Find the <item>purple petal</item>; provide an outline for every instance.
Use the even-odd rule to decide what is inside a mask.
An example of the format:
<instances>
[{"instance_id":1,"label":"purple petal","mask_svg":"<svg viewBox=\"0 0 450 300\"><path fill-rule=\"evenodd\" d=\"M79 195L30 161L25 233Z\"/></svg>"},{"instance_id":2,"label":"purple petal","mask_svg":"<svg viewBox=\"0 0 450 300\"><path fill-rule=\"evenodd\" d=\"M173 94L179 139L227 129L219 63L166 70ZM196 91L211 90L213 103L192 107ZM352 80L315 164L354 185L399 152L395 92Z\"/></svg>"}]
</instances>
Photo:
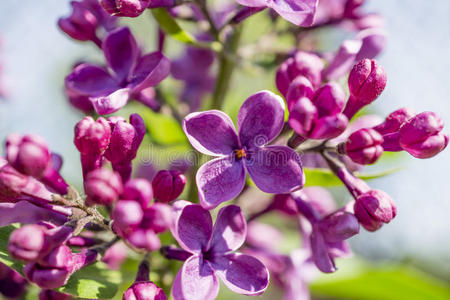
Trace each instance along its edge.
<instances>
[{"instance_id":1,"label":"purple petal","mask_svg":"<svg viewBox=\"0 0 450 300\"><path fill-rule=\"evenodd\" d=\"M186 116L183 122L183 129L193 147L202 153L213 156L224 155L229 155L235 150L240 148L236 132L233 123L228 115L220 111L214 110L192 113Z\"/></svg>"},{"instance_id":2,"label":"purple petal","mask_svg":"<svg viewBox=\"0 0 450 300\"><path fill-rule=\"evenodd\" d=\"M282 98L269 91L262 91L250 96L242 105L238 114L238 130L240 141L244 147L251 148L264 145L268 143L278 136L282 129L284 124L285 106L284 102Z\"/></svg>"},{"instance_id":3,"label":"purple petal","mask_svg":"<svg viewBox=\"0 0 450 300\"><path fill-rule=\"evenodd\" d=\"M245 184L245 169L243 165L240 161L235 161L230 157L225 157L212 160L201 166L198 171L196 177L196 181L199 192L199 199L202 206L207 209L212 209L221 203L232 199L238 195L242 190Z\"/></svg>"},{"instance_id":4,"label":"purple petal","mask_svg":"<svg viewBox=\"0 0 450 300\"><path fill-rule=\"evenodd\" d=\"M247 229L247 226L245 218L239 206L233 205L228 205L228 206L221 208L218 214L216 221L214 225L212 237L209 248L215 253L223 253L236 250L242 246L245 241Z\"/></svg>"},{"instance_id":5,"label":"purple petal","mask_svg":"<svg viewBox=\"0 0 450 300\"><path fill-rule=\"evenodd\" d=\"M362 40L362 46L355 60L358 61L362 59L367 58L371 59L376 57L385 47L387 40L387 35L386 31L382 28L371 28L360 31L356 37Z\"/></svg>"},{"instance_id":6,"label":"purple petal","mask_svg":"<svg viewBox=\"0 0 450 300\"><path fill-rule=\"evenodd\" d=\"M91 98L92 103L97 113L101 115L110 114L115 112L119 110L126 105L129 99L130 91L128 88L124 88L115 91L109 95Z\"/></svg>"},{"instance_id":7,"label":"purple petal","mask_svg":"<svg viewBox=\"0 0 450 300\"><path fill-rule=\"evenodd\" d=\"M348 242L344 241L342 241L333 243L328 242L328 248L329 254L333 256L334 257L351 257L352 255L352 251Z\"/></svg>"},{"instance_id":8,"label":"purple petal","mask_svg":"<svg viewBox=\"0 0 450 300\"><path fill-rule=\"evenodd\" d=\"M193 253L199 253L203 250L206 250L212 233L212 220L209 212L197 204L192 204L190 205L185 205L181 211L178 218L175 222L174 229L175 233L174 236L182 248ZM175 214L178 214L176 211Z\"/></svg>"},{"instance_id":9,"label":"purple petal","mask_svg":"<svg viewBox=\"0 0 450 300\"><path fill-rule=\"evenodd\" d=\"M357 39L355 40L348 40L344 41L333 58L328 66L323 72L323 76L328 80L334 80L339 78L347 74L351 69L356 60L356 57L360 50L363 44L361 40Z\"/></svg>"},{"instance_id":10,"label":"purple petal","mask_svg":"<svg viewBox=\"0 0 450 300\"><path fill-rule=\"evenodd\" d=\"M314 18L318 2L318 0L304 0L300 1L296 0L271 0L273 1L268 1L267 6L273 9L282 17L286 20L298 26L310 26L314 23Z\"/></svg>"},{"instance_id":11,"label":"purple petal","mask_svg":"<svg viewBox=\"0 0 450 300\"><path fill-rule=\"evenodd\" d=\"M154 52L144 56L140 58L135 68L132 73L132 78L130 78L131 84L133 88L133 93L138 93L144 89L154 86L158 84L169 75L170 71L170 61L160 52Z\"/></svg>"},{"instance_id":12,"label":"purple petal","mask_svg":"<svg viewBox=\"0 0 450 300\"><path fill-rule=\"evenodd\" d=\"M283 146L267 146L256 149L251 155L249 159L246 160L245 165L250 176L258 188L267 193L282 194L291 192L302 187L304 183L304 176L298 154L291 148Z\"/></svg>"},{"instance_id":13,"label":"purple petal","mask_svg":"<svg viewBox=\"0 0 450 300\"><path fill-rule=\"evenodd\" d=\"M108 65L115 73L118 81L121 82L127 78L137 61L140 52L135 40L128 27L122 27L110 32L103 42L102 48Z\"/></svg>"},{"instance_id":14,"label":"purple petal","mask_svg":"<svg viewBox=\"0 0 450 300\"><path fill-rule=\"evenodd\" d=\"M330 255L328 251L328 246L323 236L319 230L315 229L311 236L311 246L313 253L313 259L315 263L319 270L325 273L331 273L336 271L336 269L333 258Z\"/></svg>"},{"instance_id":15,"label":"purple petal","mask_svg":"<svg viewBox=\"0 0 450 300\"><path fill-rule=\"evenodd\" d=\"M347 239L359 233L359 224L357 219L354 214L342 211L338 211L322 219L319 223L319 227L323 234L324 238L327 242L339 242Z\"/></svg>"},{"instance_id":16,"label":"purple petal","mask_svg":"<svg viewBox=\"0 0 450 300\"><path fill-rule=\"evenodd\" d=\"M266 290L269 282L269 273L266 267L257 259L249 255L237 253L231 253L226 255L215 257L211 264L217 276L222 279L226 286L234 292L251 296L260 295Z\"/></svg>"},{"instance_id":17,"label":"purple petal","mask_svg":"<svg viewBox=\"0 0 450 300\"><path fill-rule=\"evenodd\" d=\"M115 90L118 86L116 82L105 69L94 65L86 64L80 64L67 76L65 80L67 89L78 94L93 96L98 96L111 91Z\"/></svg>"},{"instance_id":18,"label":"purple petal","mask_svg":"<svg viewBox=\"0 0 450 300\"><path fill-rule=\"evenodd\" d=\"M177 274L172 287L172 296L174 300L212 300L217 297L219 290L219 282L208 262L206 262L198 256L191 256L188 260L187 259Z\"/></svg>"},{"instance_id":19,"label":"purple petal","mask_svg":"<svg viewBox=\"0 0 450 300\"><path fill-rule=\"evenodd\" d=\"M36 206L26 201L20 201L16 203L0 203L0 226L6 226L11 224L16 223L28 224L37 223L41 221L50 221L54 223L63 223L67 220L64 216L60 214L44 208Z\"/></svg>"},{"instance_id":20,"label":"purple petal","mask_svg":"<svg viewBox=\"0 0 450 300\"><path fill-rule=\"evenodd\" d=\"M343 133L348 125L348 121L347 117L343 114L335 114L337 115L328 116L321 118L316 121L315 125L310 137L314 139L328 139L336 137Z\"/></svg>"},{"instance_id":21,"label":"purple petal","mask_svg":"<svg viewBox=\"0 0 450 300\"><path fill-rule=\"evenodd\" d=\"M267 6L267 4L265 0L237 0L238 3L244 6L251 7L263 7Z\"/></svg>"}]
</instances>

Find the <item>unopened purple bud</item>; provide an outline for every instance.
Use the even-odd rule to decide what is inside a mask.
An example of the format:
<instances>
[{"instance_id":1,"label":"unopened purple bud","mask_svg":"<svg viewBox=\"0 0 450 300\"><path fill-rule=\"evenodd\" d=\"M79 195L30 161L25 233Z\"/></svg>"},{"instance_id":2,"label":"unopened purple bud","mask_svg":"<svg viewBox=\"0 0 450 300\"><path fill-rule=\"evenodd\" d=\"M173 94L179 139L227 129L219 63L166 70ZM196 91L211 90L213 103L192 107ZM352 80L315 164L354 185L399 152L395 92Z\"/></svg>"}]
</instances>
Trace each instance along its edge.
<instances>
[{"instance_id":1,"label":"unopened purple bud","mask_svg":"<svg viewBox=\"0 0 450 300\"><path fill-rule=\"evenodd\" d=\"M327 242L339 242L347 239L359 233L359 224L357 218L353 214L343 211L339 211L326 217L319 222L319 227L322 232L324 237Z\"/></svg>"},{"instance_id":2,"label":"unopened purple bud","mask_svg":"<svg viewBox=\"0 0 450 300\"><path fill-rule=\"evenodd\" d=\"M96 30L98 23L98 21L94 14L90 11L80 2L71 1L72 11L71 15L65 18L60 18L58 21L58 25L60 29L74 39L82 41L86 41L90 40L97 41Z\"/></svg>"},{"instance_id":3,"label":"unopened purple bud","mask_svg":"<svg viewBox=\"0 0 450 300\"><path fill-rule=\"evenodd\" d=\"M148 281L139 281L141 282L136 282L127 289L123 296L123 300L166 300L167 298L163 290L156 285L152 282Z\"/></svg>"},{"instance_id":4,"label":"unopened purple bud","mask_svg":"<svg viewBox=\"0 0 450 300\"><path fill-rule=\"evenodd\" d=\"M70 248L69 247L65 245L61 245L61 246L55 248L48 254L42 258L39 259L39 265L44 267L55 268L66 268L71 269L73 265L74 261L73 259L73 255Z\"/></svg>"},{"instance_id":5,"label":"unopened purple bud","mask_svg":"<svg viewBox=\"0 0 450 300\"><path fill-rule=\"evenodd\" d=\"M71 296L67 294L62 293L49 289L43 289L39 294L39 300L70 300L71 298Z\"/></svg>"},{"instance_id":6,"label":"unopened purple bud","mask_svg":"<svg viewBox=\"0 0 450 300\"><path fill-rule=\"evenodd\" d=\"M388 223L395 217L397 212L396 207L393 201L388 194L380 190L371 190L365 193L364 193L357 198L354 205L354 209L355 215L360 223L366 230L371 231L375 231L379 229L384 223Z\"/></svg>"},{"instance_id":7,"label":"unopened purple bud","mask_svg":"<svg viewBox=\"0 0 450 300\"><path fill-rule=\"evenodd\" d=\"M383 91L386 85L387 79L385 71L375 60L363 59L356 64L351 71L349 77L348 82L350 93L351 95L344 111L344 114L350 119L363 107L369 104L378 98Z\"/></svg>"},{"instance_id":8,"label":"unopened purple bud","mask_svg":"<svg viewBox=\"0 0 450 300\"><path fill-rule=\"evenodd\" d=\"M444 126L443 120L435 112L423 112L411 118L403 124L399 131L399 143L402 148L416 158L429 158L434 156L446 148L449 140L449 136L441 132Z\"/></svg>"},{"instance_id":9,"label":"unopened purple bud","mask_svg":"<svg viewBox=\"0 0 450 300\"><path fill-rule=\"evenodd\" d=\"M21 173L35 177L41 177L49 164L50 160L50 152L46 143L42 138L36 135L26 135L22 137L18 135L13 134L8 136L6 143L6 155L9 163Z\"/></svg>"},{"instance_id":10,"label":"unopened purple bud","mask_svg":"<svg viewBox=\"0 0 450 300\"><path fill-rule=\"evenodd\" d=\"M114 221L114 228L122 233L128 229L131 226L140 224L143 218L143 211L140 204L138 202L130 200L121 200L116 203L114 208L112 216Z\"/></svg>"},{"instance_id":11,"label":"unopened purple bud","mask_svg":"<svg viewBox=\"0 0 450 300\"><path fill-rule=\"evenodd\" d=\"M323 116L334 115L341 113L345 105L345 96L344 92L340 86L333 82L331 82L324 85L319 89L318 89L314 95L313 102L316 107L318 111L319 117Z\"/></svg>"},{"instance_id":12,"label":"unopened purple bud","mask_svg":"<svg viewBox=\"0 0 450 300\"><path fill-rule=\"evenodd\" d=\"M142 222L140 226L143 228L148 228L152 229L156 233L160 233L166 231L170 226L173 223L172 216L173 215L171 206L163 203L155 203L145 210Z\"/></svg>"},{"instance_id":13,"label":"unopened purple bud","mask_svg":"<svg viewBox=\"0 0 450 300\"><path fill-rule=\"evenodd\" d=\"M302 76L299 76L296 78L291 82L287 91L286 98L288 108L290 111L297 101L303 97L305 97L311 100L314 94L314 90L313 87L311 83L306 77Z\"/></svg>"},{"instance_id":14,"label":"unopened purple bud","mask_svg":"<svg viewBox=\"0 0 450 300\"><path fill-rule=\"evenodd\" d=\"M373 128L374 129L378 132L383 135L391 133L397 132L404 123L414 116L414 112L411 110L407 108L401 108L389 114L386 118L384 122L378 125Z\"/></svg>"},{"instance_id":15,"label":"unopened purple bud","mask_svg":"<svg viewBox=\"0 0 450 300\"><path fill-rule=\"evenodd\" d=\"M157 174L153 180L152 183L153 190L156 200L166 203L176 199L182 192L186 183L186 179L184 175L180 172L175 170L160 170Z\"/></svg>"},{"instance_id":16,"label":"unopened purple bud","mask_svg":"<svg viewBox=\"0 0 450 300\"><path fill-rule=\"evenodd\" d=\"M339 153L345 154L349 157L355 162L363 165L375 163L380 157L384 151L382 146L383 142L383 138L376 130L368 128L364 128L355 132L350 135L345 143L339 144L338 149Z\"/></svg>"},{"instance_id":17,"label":"unopened purple bud","mask_svg":"<svg viewBox=\"0 0 450 300\"><path fill-rule=\"evenodd\" d=\"M86 204L89 205L95 205L95 204L108 206L110 205L119 199L119 195L123 192L123 187L121 178L118 173L117 173L105 168L100 168L88 173L88 174L84 183L84 187L86 195Z\"/></svg>"},{"instance_id":18,"label":"unopened purple bud","mask_svg":"<svg viewBox=\"0 0 450 300\"><path fill-rule=\"evenodd\" d=\"M55 268L49 268L43 267L36 263L28 263L24 268L24 273L27 279L32 282L36 284L41 288L50 289L58 288L66 284L71 274L70 270L66 268L61 269Z\"/></svg>"},{"instance_id":19,"label":"unopened purple bud","mask_svg":"<svg viewBox=\"0 0 450 300\"><path fill-rule=\"evenodd\" d=\"M137 17L142 14L142 13L148 6L151 0L101 0L101 4L106 11L112 15L116 16L133 17Z\"/></svg>"},{"instance_id":20,"label":"unopened purple bud","mask_svg":"<svg viewBox=\"0 0 450 300\"><path fill-rule=\"evenodd\" d=\"M95 121L92 117L88 116L77 123L75 127L75 131L74 142L76 146L80 153L86 155L95 154L100 155L104 153L108 147L110 142L111 134L111 128L107 120L101 117Z\"/></svg>"},{"instance_id":21,"label":"unopened purple bud","mask_svg":"<svg viewBox=\"0 0 450 300\"><path fill-rule=\"evenodd\" d=\"M15 230L11 235L9 239L8 250L13 258L23 261L29 262L34 261L38 259L44 246L45 238L45 227L38 225L33 224L31 225L26 225L20 228Z\"/></svg>"},{"instance_id":22,"label":"unopened purple bud","mask_svg":"<svg viewBox=\"0 0 450 300\"><path fill-rule=\"evenodd\" d=\"M122 195L122 199L129 200L134 200L139 202L143 208L148 207L148 206L153 197L153 192L151 183L148 180L139 178L129 180L125 185Z\"/></svg>"}]
</instances>

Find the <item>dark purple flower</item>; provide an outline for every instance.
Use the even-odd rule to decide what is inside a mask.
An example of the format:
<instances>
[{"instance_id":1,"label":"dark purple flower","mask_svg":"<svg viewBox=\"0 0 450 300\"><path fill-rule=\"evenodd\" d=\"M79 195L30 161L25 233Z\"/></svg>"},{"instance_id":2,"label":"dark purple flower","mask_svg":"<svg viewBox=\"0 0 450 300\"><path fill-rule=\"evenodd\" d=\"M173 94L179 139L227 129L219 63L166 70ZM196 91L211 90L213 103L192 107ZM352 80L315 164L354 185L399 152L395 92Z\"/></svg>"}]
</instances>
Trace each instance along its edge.
<instances>
[{"instance_id":1,"label":"dark purple flower","mask_svg":"<svg viewBox=\"0 0 450 300\"><path fill-rule=\"evenodd\" d=\"M399 134L399 145L406 151L415 157L420 158L429 158L434 156L445 149L448 144L449 139L448 135L442 132L444 125L443 120L435 112L423 112L411 118L402 125L398 132Z\"/></svg>"},{"instance_id":2,"label":"dark purple flower","mask_svg":"<svg viewBox=\"0 0 450 300\"><path fill-rule=\"evenodd\" d=\"M119 199L119 197L123 190L122 180L119 174L110 170L106 168L99 168L88 173L84 182L84 188L86 195L86 204L90 206L98 204L108 206L112 204Z\"/></svg>"},{"instance_id":3,"label":"dark purple flower","mask_svg":"<svg viewBox=\"0 0 450 300\"><path fill-rule=\"evenodd\" d=\"M379 229L384 223L388 223L395 217L397 212L396 207L393 201L388 194L380 190L371 190L365 193L364 193L357 198L354 205L354 211L357 218L359 222L366 230L371 231L375 231Z\"/></svg>"},{"instance_id":4,"label":"dark purple flower","mask_svg":"<svg viewBox=\"0 0 450 300\"><path fill-rule=\"evenodd\" d=\"M74 144L80 152L84 178L90 171L101 167L102 161L102 157L109 145L111 136L111 128L109 123L104 118L100 117L95 121L92 117L88 116L77 123L74 130Z\"/></svg>"},{"instance_id":5,"label":"dark purple flower","mask_svg":"<svg viewBox=\"0 0 450 300\"><path fill-rule=\"evenodd\" d=\"M371 103L378 98L385 88L387 80L386 74L384 68L378 64L375 60L364 59L355 64L355 65L350 73L348 80L349 89L351 95L345 107L344 114L350 119L363 107Z\"/></svg>"},{"instance_id":6,"label":"dark purple flower","mask_svg":"<svg viewBox=\"0 0 450 300\"><path fill-rule=\"evenodd\" d=\"M264 292L269 282L269 274L267 268L258 260L248 255L234 252L244 243L246 235L246 221L239 207L234 205L223 207L219 212L213 228L211 214L199 205L193 204L186 201L179 201L176 205L176 211L177 217L172 230L173 235L184 250L192 254L184 263L176 277L172 289L172 294L175 300L182 299L204 300L215 299L219 291L219 278L234 292L247 295L258 295Z\"/></svg>"},{"instance_id":7,"label":"dark purple flower","mask_svg":"<svg viewBox=\"0 0 450 300\"><path fill-rule=\"evenodd\" d=\"M122 27L110 32L103 42L102 47L105 58L107 63L108 69L98 66L84 63L77 66L66 78L66 90L69 95L83 96L89 98L98 114L110 114L122 108L130 98L141 100L147 104L149 103L146 93L146 89L153 87L169 75L170 63L168 59L163 56L161 52L155 52L142 56L134 38L130 30L126 27Z\"/></svg>"},{"instance_id":8,"label":"dark purple flower","mask_svg":"<svg viewBox=\"0 0 450 300\"><path fill-rule=\"evenodd\" d=\"M156 285L152 282L148 281L140 281L136 282L126 290L123 296L123 300L166 300L167 298L163 290Z\"/></svg>"},{"instance_id":9,"label":"dark purple flower","mask_svg":"<svg viewBox=\"0 0 450 300\"><path fill-rule=\"evenodd\" d=\"M279 1L271 0L237 0L238 3L244 6L251 7L267 7L272 9L276 11L281 17L290 22L296 25L301 26L309 26L313 24L316 10L319 0L302 0L298 1L292 0L283 0Z\"/></svg>"},{"instance_id":10,"label":"dark purple flower","mask_svg":"<svg viewBox=\"0 0 450 300\"><path fill-rule=\"evenodd\" d=\"M317 90L311 99L304 97L300 98L292 107L289 117L289 125L293 128L296 133L304 138L319 139L327 139L339 136L346 128L348 124L348 118L342 113L345 103L345 96L343 91L340 86L334 83L327 83Z\"/></svg>"},{"instance_id":11,"label":"dark purple flower","mask_svg":"<svg viewBox=\"0 0 450 300\"><path fill-rule=\"evenodd\" d=\"M268 91L263 91L250 96L241 106L238 116L238 134L231 120L224 112L214 110L189 114L184 120L183 129L194 148L205 154L218 157L202 165L196 174L196 181L199 191L199 197L201 205L206 208L211 209L223 202L236 197L242 190L245 184L245 176L246 170L256 185L263 191L269 193L286 193L301 188L304 182L304 178L298 154L289 147L281 146L267 146L280 132L284 124L284 102L280 97Z\"/></svg>"},{"instance_id":12,"label":"dark purple flower","mask_svg":"<svg viewBox=\"0 0 450 300\"><path fill-rule=\"evenodd\" d=\"M279 91L285 96L287 94L289 86L294 79L298 76L303 76L310 81L314 89L318 88L322 81L322 73L324 65L320 57L315 54L307 52L297 51L294 56L289 58L281 64L277 71L276 76L276 84Z\"/></svg>"},{"instance_id":13,"label":"dark purple flower","mask_svg":"<svg viewBox=\"0 0 450 300\"><path fill-rule=\"evenodd\" d=\"M125 119L116 116L108 118L111 128L111 136L108 148L105 152L105 156L112 164L113 169L121 175L123 181L125 182L130 178L132 170L132 161L136 156L140 145L146 132L145 121L137 114L132 114L130 117L130 121L128 124Z\"/></svg>"},{"instance_id":14,"label":"dark purple flower","mask_svg":"<svg viewBox=\"0 0 450 300\"><path fill-rule=\"evenodd\" d=\"M158 201L164 202L166 203L175 200L183 191L184 187L186 183L186 179L184 175L180 172L175 170L161 170L156 175L152 182L153 189L155 197Z\"/></svg>"},{"instance_id":15,"label":"dark purple flower","mask_svg":"<svg viewBox=\"0 0 450 300\"><path fill-rule=\"evenodd\" d=\"M376 130L368 128L363 128L351 134L348 138L346 142L338 145L338 151L342 154L344 154L351 158L355 162L364 165L369 164L373 164L380 158L384 151L382 145L384 141L382 135L377 132Z\"/></svg>"}]
</instances>

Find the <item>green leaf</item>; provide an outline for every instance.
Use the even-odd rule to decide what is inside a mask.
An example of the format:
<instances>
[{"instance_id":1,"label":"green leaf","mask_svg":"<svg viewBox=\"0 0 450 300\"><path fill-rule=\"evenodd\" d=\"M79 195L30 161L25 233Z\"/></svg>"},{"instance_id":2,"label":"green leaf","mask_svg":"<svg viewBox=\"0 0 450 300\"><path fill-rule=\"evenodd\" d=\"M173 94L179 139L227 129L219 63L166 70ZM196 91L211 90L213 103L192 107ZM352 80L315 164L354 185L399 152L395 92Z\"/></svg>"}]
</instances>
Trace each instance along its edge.
<instances>
[{"instance_id":1,"label":"green leaf","mask_svg":"<svg viewBox=\"0 0 450 300\"><path fill-rule=\"evenodd\" d=\"M187 139L179 123L173 118L171 116L155 113L149 110L141 113L141 115L144 119L148 130L150 135L150 139L154 142L161 145L170 145L185 144L187 143Z\"/></svg>"},{"instance_id":2,"label":"green leaf","mask_svg":"<svg viewBox=\"0 0 450 300\"><path fill-rule=\"evenodd\" d=\"M446 284L431 276L410 267L399 265L378 267L367 264L359 264L359 267L348 269L344 272L343 268L334 274L328 274L322 277L311 285L312 294L321 297L329 297L341 299L370 300L397 300L401 299L416 300L443 300L450 299L450 290Z\"/></svg>"},{"instance_id":3,"label":"green leaf","mask_svg":"<svg viewBox=\"0 0 450 300\"><path fill-rule=\"evenodd\" d=\"M121 273L120 272L108 269L104 263L98 262L89 266L88 266L73 274L70 278L66 285L58 289L59 291L83 298L96 299L111 299L117 292L118 286L122 281Z\"/></svg>"},{"instance_id":4,"label":"green leaf","mask_svg":"<svg viewBox=\"0 0 450 300\"><path fill-rule=\"evenodd\" d=\"M305 186L322 186L326 187L335 186L339 186L343 184L329 169L315 168L304 168L305 177L306 179ZM399 170L399 168L394 168L388 170L376 173L371 173L361 174L355 173L356 176L364 180L369 180L374 179L388 175L393 173Z\"/></svg>"},{"instance_id":5,"label":"green leaf","mask_svg":"<svg viewBox=\"0 0 450 300\"><path fill-rule=\"evenodd\" d=\"M19 227L17 224L13 224L8 226L0 227L0 262L1 262L17 271L22 274L23 274L23 264L20 263L12 259L7 249L8 245L9 237L12 232L13 231Z\"/></svg>"}]
</instances>

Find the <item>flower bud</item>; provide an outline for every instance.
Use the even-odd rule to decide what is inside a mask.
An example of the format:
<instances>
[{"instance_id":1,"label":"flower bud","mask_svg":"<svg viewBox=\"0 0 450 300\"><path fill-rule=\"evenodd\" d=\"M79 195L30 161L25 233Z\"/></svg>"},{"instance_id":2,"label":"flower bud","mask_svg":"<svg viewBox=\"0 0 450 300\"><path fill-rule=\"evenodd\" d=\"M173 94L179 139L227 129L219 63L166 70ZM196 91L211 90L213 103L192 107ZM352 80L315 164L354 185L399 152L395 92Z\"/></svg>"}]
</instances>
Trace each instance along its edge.
<instances>
[{"instance_id":1,"label":"flower bud","mask_svg":"<svg viewBox=\"0 0 450 300\"><path fill-rule=\"evenodd\" d=\"M13 231L9 239L8 250L13 258L27 262L34 261L39 257L44 246L45 231L45 227L38 225L26 225L20 228Z\"/></svg>"},{"instance_id":2,"label":"flower bud","mask_svg":"<svg viewBox=\"0 0 450 300\"><path fill-rule=\"evenodd\" d=\"M74 262L72 253L70 248L64 244L60 246L55 248L48 254L42 258L39 259L39 265L44 267L55 268L67 268L71 270Z\"/></svg>"},{"instance_id":3,"label":"flower bud","mask_svg":"<svg viewBox=\"0 0 450 300\"><path fill-rule=\"evenodd\" d=\"M93 171L88 174L84 183L84 187L86 195L86 204L90 206L95 204L108 206L110 205L119 199L119 195L121 194L123 189L121 177L117 173L105 168L101 168Z\"/></svg>"},{"instance_id":4,"label":"flower bud","mask_svg":"<svg viewBox=\"0 0 450 300\"><path fill-rule=\"evenodd\" d=\"M152 186L148 180L139 178L129 180L125 185L122 195L122 199L138 201L143 208L148 207L153 197L153 193Z\"/></svg>"},{"instance_id":5,"label":"flower bud","mask_svg":"<svg viewBox=\"0 0 450 300\"><path fill-rule=\"evenodd\" d=\"M364 193L357 198L354 205L354 209L355 215L360 223L366 230L371 231L375 231L379 229L384 223L389 223L396 215L396 207L393 201L388 194L380 190L371 190L365 193Z\"/></svg>"},{"instance_id":6,"label":"flower bud","mask_svg":"<svg viewBox=\"0 0 450 300\"><path fill-rule=\"evenodd\" d=\"M41 288L50 289L58 288L66 284L71 274L67 268L60 269L56 268L49 268L43 267L36 263L28 263L24 268L24 273L27 279L32 282L36 284Z\"/></svg>"},{"instance_id":7,"label":"flower bud","mask_svg":"<svg viewBox=\"0 0 450 300\"><path fill-rule=\"evenodd\" d=\"M152 229L156 233L160 233L166 231L172 223L172 209L169 205L162 203L155 203L145 210L144 213L142 222L139 226L143 228L148 228Z\"/></svg>"},{"instance_id":8,"label":"flower bud","mask_svg":"<svg viewBox=\"0 0 450 300\"><path fill-rule=\"evenodd\" d=\"M74 142L76 146L80 153L85 155L92 154L103 154L106 150L110 142L111 134L111 128L108 122L104 118L100 117L95 121L92 117L88 116L77 123L75 127L75 133Z\"/></svg>"},{"instance_id":9,"label":"flower bud","mask_svg":"<svg viewBox=\"0 0 450 300\"><path fill-rule=\"evenodd\" d=\"M373 129L383 135L391 133L397 132L404 123L414 116L414 112L407 108L401 108L389 114L386 118L384 122L374 127Z\"/></svg>"},{"instance_id":10,"label":"flower bud","mask_svg":"<svg viewBox=\"0 0 450 300\"><path fill-rule=\"evenodd\" d=\"M22 137L16 134L12 134L8 136L6 143L6 155L9 163L16 169L23 174L32 176L38 178L42 176L50 162L50 152L46 143L42 138L36 135L26 135Z\"/></svg>"},{"instance_id":11,"label":"flower bud","mask_svg":"<svg viewBox=\"0 0 450 300\"><path fill-rule=\"evenodd\" d=\"M298 76L303 76L307 78L311 83L314 88L318 88L322 80L321 73L323 69L324 65L321 59L316 54L300 51L295 54L295 56L288 59L282 63L277 71L276 76L276 84L279 91L285 96L286 96L290 83Z\"/></svg>"},{"instance_id":12,"label":"flower bud","mask_svg":"<svg viewBox=\"0 0 450 300\"><path fill-rule=\"evenodd\" d=\"M39 300L70 300L71 298L71 296L67 294L61 293L53 290L47 289L43 289L39 294Z\"/></svg>"},{"instance_id":13,"label":"flower bud","mask_svg":"<svg viewBox=\"0 0 450 300\"><path fill-rule=\"evenodd\" d=\"M58 21L58 25L62 31L74 39L82 41L97 40L96 32L98 21L95 15L90 11L81 3L81 2L71 1L72 11L71 15L65 18L60 18Z\"/></svg>"},{"instance_id":14,"label":"flower bud","mask_svg":"<svg viewBox=\"0 0 450 300\"><path fill-rule=\"evenodd\" d=\"M420 158L429 158L436 155L446 148L449 139L447 135L441 132L444 126L443 120L434 112L423 112L411 118L403 124L399 131L399 144L403 149L415 157Z\"/></svg>"},{"instance_id":15,"label":"flower bud","mask_svg":"<svg viewBox=\"0 0 450 300\"><path fill-rule=\"evenodd\" d=\"M299 76L296 78L291 82L287 91L286 98L288 109L291 110L292 108L299 99L303 97L310 99L312 98L314 94L314 90L311 83L306 77L302 76Z\"/></svg>"},{"instance_id":16,"label":"flower bud","mask_svg":"<svg viewBox=\"0 0 450 300\"><path fill-rule=\"evenodd\" d=\"M137 281L127 289L123 296L123 300L165 300L167 299L164 291L152 282L148 281Z\"/></svg>"},{"instance_id":17,"label":"flower bud","mask_svg":"<svg viewBox=\"0 0 450 300\"><path fill-rule=\"evenodd\" d=\"M324 237L326 241L331 243L345 240L359 233L359 224L357 218L353 214L343 211L338 211L338 212L331 214L319 221L319 227L322 232Z\"/></svg>"},{"instance_id":18,"label":"flower bud","mask_svg":"<svg viewBox=\"0 0 450 300\"><path fill-rule=\"evenodd\" d=\"M348 82L350 93L351 95L344 111L344 114L350 119L363 107L369 104L379 97L386 85L387 79L385 71L375 60L363 59L356 64L351 71L349 77Z\"/></svg>"},{"instance_id":19,"label":"flower bud","mask_svg":"<svg viewBox=\"0 0 450 300\"><path fill-rule=\"evenodd\" d=\"M152 183L153 190L156 200L163 202L169 202L176 199L182 192L186 183L186 179L184 175L180 172L175 170L160 170L157 174L153 180Z\"/></svg>"},{"instance_id":20,"label":"flower bud","mask_svg":"<svg viewBox=\"0 0 450 300\"><path fill-rule=\"evenodd\" d=\"M378 132L373 129L368 128L364 128L355 132L350 135L345 143L339 143L338 150L341 154L345 154L349 157L355 162L363 165L375 163L383 153L384 151L382 146L383 142L383 138Z\"/></svg>"},{"instance_id":21,"label":"flower bud","mask_svg":"<svg viewBox=\"0 0 450 300\"><path fill-rule=\"evenodd\" d=\"M112 215L114 222L114 229L119 231L121 234L129 230L130 226L135 226L141 223L143 216L143 211L139 203L135 201L127 200L121 200L116 203Z\"/></svg>"}]
</instances>

